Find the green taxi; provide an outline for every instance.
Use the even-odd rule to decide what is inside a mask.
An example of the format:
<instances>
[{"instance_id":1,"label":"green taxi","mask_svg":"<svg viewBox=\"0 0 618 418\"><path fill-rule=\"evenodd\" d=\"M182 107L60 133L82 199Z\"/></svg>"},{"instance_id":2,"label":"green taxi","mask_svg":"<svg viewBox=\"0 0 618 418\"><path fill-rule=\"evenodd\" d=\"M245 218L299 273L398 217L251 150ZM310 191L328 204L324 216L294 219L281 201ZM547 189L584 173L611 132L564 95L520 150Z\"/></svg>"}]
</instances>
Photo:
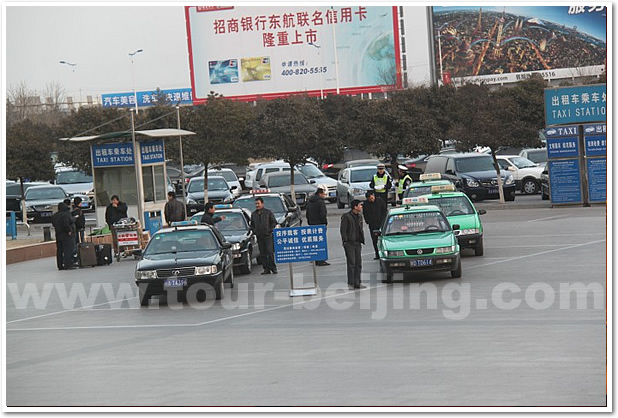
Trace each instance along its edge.
<instances>
[{"instance_id":1,"label":"green taxi","mask_svg":"<svg viewBox=\"0 0 618 418\"><path fill-rule=\"evenodd\" d=\"M446 179L442 179L440 173L428 173L420 175L418 182L412 182L404 192L403 198L414 197L423 195L431 193L431 186L449 185L453 185L451 181Z\"/></svg>"},{"instance_id":2,"label":"green taxi","mask_svg":"<svg viewBox=\"0 0 618 418\"><path fill-rule=\"evenodd\" d=\"M459 228L458 224L451 226L438 206L428 205L428 199L424 197L403 198L403 206L391 209L388 214L380 231L378 242L381 272L387 276L383 282L392 283L394 273L401 273L427 271L450 271L453 278L460 278L462 274L459 245L454 233Z\"/></svg>"},{"instance_id":3,"label":"green taxi","mask_svg":"<svg viewBox=\"0 0 618 418\"><path fill-rule=\"evenodd\" d=\"M483 239L483 227L479 216L487 212L483 209L477 211L475 207L465 193L457 191L454 185L447 185L443 186L432 186L431 194L424 195L428 200L430 204L438 206L441 209L451 225L459 224L459 230L455 231L461 249L470 248L474 250L476 256L481 256L484 254Z\"/></svg>"}]
</instances>

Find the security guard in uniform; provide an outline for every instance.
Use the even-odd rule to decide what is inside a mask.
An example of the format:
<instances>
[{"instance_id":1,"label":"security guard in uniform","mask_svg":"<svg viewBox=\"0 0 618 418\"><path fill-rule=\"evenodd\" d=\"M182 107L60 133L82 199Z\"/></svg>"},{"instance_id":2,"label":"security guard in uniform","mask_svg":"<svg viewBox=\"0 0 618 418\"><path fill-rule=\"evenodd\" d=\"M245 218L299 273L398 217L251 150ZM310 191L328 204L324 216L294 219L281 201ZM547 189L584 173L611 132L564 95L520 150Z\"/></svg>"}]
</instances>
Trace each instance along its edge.
<instances>
[{"instance_id":1,"label":"security guard in uniform","mask_svg":"<svg viewBox=\"0 0 618 418\"><path fill-rule=\"evenodd\" d=\"M392 182L390 176L386 173L384 164L381 163L377 165L377 173L373 177L369 185L372 190L374 190L376 197L383 199L384 201L388 203L388 193L392 186Z\"/></svg>"},{"instance_id":2,"label":"security guard in uniform","mask_svg":"<svg viewBox=\"0 0 618 418\"><path fill-rule=\"evenodd\" d=\"M398 200L401 201L403 200L403 196L405 191L413 180L407 171L407 167L403 165L398 165L399 173L399 179L397 185L397 192Z\"/></svg>"}]
</instances>

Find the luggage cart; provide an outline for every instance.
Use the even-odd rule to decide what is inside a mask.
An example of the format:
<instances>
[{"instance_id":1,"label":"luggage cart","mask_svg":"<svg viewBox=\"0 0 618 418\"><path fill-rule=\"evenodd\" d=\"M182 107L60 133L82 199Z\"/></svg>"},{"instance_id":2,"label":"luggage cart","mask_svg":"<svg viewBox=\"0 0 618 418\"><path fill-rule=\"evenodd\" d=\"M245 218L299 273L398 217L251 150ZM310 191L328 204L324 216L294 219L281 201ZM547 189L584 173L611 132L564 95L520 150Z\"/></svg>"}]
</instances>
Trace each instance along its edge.
<instances>
[{"instance_id":1,"label":"luggage cart","mask_svg":"<svg viewBox=\"0 0 618 418\"><path fill-rule=\"evenodd\" d=\"M140 228L138 222L130 218L125 218L113 224L116 231L115 238L116 247L118 251L115 256L117 262L119 262L121 258L125 258L132 254L134 250L141 249Z\"/></svg>"}]
</instances>

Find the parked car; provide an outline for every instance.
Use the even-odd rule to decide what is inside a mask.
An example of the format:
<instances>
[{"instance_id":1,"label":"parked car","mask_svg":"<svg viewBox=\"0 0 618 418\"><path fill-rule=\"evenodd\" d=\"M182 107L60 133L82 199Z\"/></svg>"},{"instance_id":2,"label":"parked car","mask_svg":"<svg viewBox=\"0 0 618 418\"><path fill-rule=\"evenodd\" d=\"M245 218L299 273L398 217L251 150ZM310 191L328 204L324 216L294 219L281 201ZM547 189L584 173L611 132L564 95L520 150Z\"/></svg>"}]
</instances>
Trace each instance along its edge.
<instances>
[{"instance_id":1,"label":"parked car","mask_svg":"<svg viewBox=\"0 0 618 418\"><path fill-rule=\"evenodd\" d=\"M95 211L94 200L94 195L93 176L75 168L62 166L55 169L56 173L55 184L61 186L70 196L81 195L87 195L89 198L89 206L82 209L85 211Z\"/></svg>"},{"instance_id":2,"label":"parked car","mask_svg":"<svg viewBox=\"0 0 618 418\"><path fill-rule=\"evenodd\" d=\"M337 180L340 171L345 167L345 163L349 161L368 159L376 160L373 156L366 152L358 149L346 148L343 152L343 156L342 160L335 162L330 163L326 163L322 166L322 170L327 176Z\"/></svg>"},{"instance_id":3,"label":"parked car","mask_svg":"<svg viewBox=\"0 0 618 418\"><path fill-rule=\"evenodd\" d=\"M240 196L242 187L239 180L234 171L228 168L223 168L219 169L208 169L208 176L216 176L223 177L232 189L232 193L236 199L236 197Z\"/></svg>"},{"instance_id":4,"label":"parked car","mask_svg":"<svg viewBox=\"0 0 618 418\"><path fill-rule=\"evenodd\" d=\"M517 189L526 194L535 194L539 192L540 188L540 176L544 168L524 157L513 155L496 156L501 169L502 170L506 170L512 173L514 178Z\"/></svg>"},{"instance_id":5,"label":"parked car","mask_svg":"<svg viewBox=\"0 0 618 418\"><path fill-rule=\"evenodd\" d=\"M20 182L16 181L6 180L6 211L12 211L16 212L16 219L21 221L22 217L22 213L21 202L22 198L21 193L21 187ZM48 185L50 184L46 182L24 182L23 184L24 190L24 194L29 187Z\"/></svg>"},{"instance_id":6,"label":"parked car","mask_svg":"<svg viewBox=\"0 0 618 418\"><path fill-rule=\"evenodd\" d=\"M350 204L352 200L356 199L364 201L366 199L365 194L370 188L369 185L376 171L376 166L361 166L359 167L346 168L341 171L338 179L336 200L338 209L341 209ZM395 202L395 193L393 189L388 192L388 202Z\"/></svg>"},{"instance_id":7,"label":"parked car","mask_svg":"<svg viewBox=\"0 0 618 418\"><path fill-rule=\"evenodd\" d=\"M82 198L81 208L83 209L90 206L90 200L88 196L84 195L76 195L70 196L63 188L58 185L45 185L30 187L25 193L25 197L27 217L29 222L51 222L51 215L56 212L59 204L68 198L72 200L73 197L78 196Z\"/></svg>"},{"instance_id":8,"label":"parked car","mask_svg":"<svg viewBox=\"0 0 618 418\"><path fill-rule=\"evenodd\" d=\"M545 166L541 174L540 181L541 196L542 200L549 200L550 198L550 190L549 181L548 166Z\"/></svg>"},{"instance_id":9,"label":"parked car","mask_svg":"<svg viewBox=\"0 0 618 418\"><path fill-rule=\"evenodd\" d=\"M208 178L208 200L214 204L227 203L232 203L234 199L232 191L235 186L230 187L223 177L214 176ZM186 206L187 208L187 216L190 217L196 213L204 210L204 177L200 178L192 178L189 183L187 190Z\"/></svg>"},{"instance_id":10,"label":"parked car","mask_svg":"<svg viewBox=\"0 0 618 418\"><path fill-rule=\"evenodd\" d=\"M332 203L336 201L336 197L337 181L327 176L315 165L310 163L307 163L303 165L299 165L295 168L299 171L310 181L314 180L317 187L326 186L326 190L325 191L328 197L328 201Z\"/></svg>"},{"instance_id":11,"label":"parked car","mask_svg":"<svg viewBox=\"0 0 618 418\"><path fill-rule=\"evenodd\" d=\"M272 211L280 227L294 227L302 225L301 210L299 206L292 201L290 197L284 194L270 192L266 190L261 191L257 190L251 195L243 195L232 203L233 208L245 208L251 212L255 211L255 198L258 196L262 198L264 202L264 207Z\"/></svg>"},{"instance_id":12,"label":"parked car","mask_svg":"<svg viewBox=\"0 0 618 418\"><path fill-rule=\"evenodd\" d=\"M152 296L163 294L171 291L185 293L195 284L209 284L214 290L216 300L224 298L224 282L234 285L232 245L214 228L209 225L194 225L174 226L162 229L155 233L144 250L133 253L140 257L135 270L135 282L138 289L139 299L141 306L147 306ZM196 295L198 299L206 297L206 290L197 290Z\"/></svg>"},{"instance_id":13,"label":"parked car","mask_svg":"<svg viewBox=\"0 0 618 418\"><path fill-rule=\"evenodd\" d=\"M497 175L493 162L493 158L489 155L478 153L459 153L455 154L450 154L434 155L429 158L425 171L428 173L440 173L444 179L447 179L454 183L458 189L463 191L473 200L498 199L499 195ZM512 174L508 172L501 172L505 200L510 201L515 200L515 196L516 186Z\"/></svg>"},{"instance_id":14,"label":"parked car","mask_svg":"<svg viewBox=\"0 0 618 418\"><path fill-rule=\"evenodd\" d=\"M244 274L250 274L252 269L253 262L259 255L259 247L257 242L257 238L250 227L250 219L251 213L248 209L242 208L233 208L232 205L216 205L216 215L226 217L214 225L222 233L226 240L232 244L232 248L234 261L233 265ZM200 223L204 212L200 212L192 216L191 220Z\"/></svg>"},{"instance_id":15,"label":"parked car","mask_svg":"<svg viewBox=\"0 0 618 418\"><path fill-rule=\"evenodd\" d=\"M256 169L252 171L247 173L245 180L245 187L251 189L255 189L259 188L259 182L264 175L266 174L285 171L289 172L291 169L289 164L283 161L274 161L272 162L259 164Z\"/></svg>"},{"instance_id":16,"label":"parked car","mask_svg":"<svg viewBox=\"0 0 618 418\"><path fill-rule=\"evenodd\" d=\"M548 159L547 152L547 148L528 148L522 150L518 155L526 158L542 167L546 166Z\"/></svg>"},{"instance_id":17,"label":"parked car","mask_svg":"<svg viewBox=\"0 0 618 418\"><path fill-rule=\"evenodd\" d=\"M442 179L441 174L437 173L424 173L419 176L419 181L410 183L410 184L404 193L403 198L413 197L420 196L426 194L431 193L432 186L447 185L451 185L453 184L450 180Z\"/></svg>"},{"instance_id":18,"label":"parked car","mask_svg":"<svg viewBox=\"0 0 618 418\"><path fill-rule=\"evenodd\" d=\"M276 193L283 193L291 198L291 180L290 172L278 172L267 174L261 178L259 187L264 188ZM317 188L315 184L315 180L309 180L301 173L295 170L294 179L294 184L296 203L303 209L306 207L309 197L316 192Z\"/></svg>"},{"instance_id":19,"label":"parked car","mask_svg":"<svg viewBox=\"0 0 618 418\"><path fill-rule=\"evenodd\" d=\"M408 173L414 181L419 181L420 176L425 172L425 168L430 155L422 154L416 157L407 159L402 162L408 169Z\"/></svg>"}]
</instances>

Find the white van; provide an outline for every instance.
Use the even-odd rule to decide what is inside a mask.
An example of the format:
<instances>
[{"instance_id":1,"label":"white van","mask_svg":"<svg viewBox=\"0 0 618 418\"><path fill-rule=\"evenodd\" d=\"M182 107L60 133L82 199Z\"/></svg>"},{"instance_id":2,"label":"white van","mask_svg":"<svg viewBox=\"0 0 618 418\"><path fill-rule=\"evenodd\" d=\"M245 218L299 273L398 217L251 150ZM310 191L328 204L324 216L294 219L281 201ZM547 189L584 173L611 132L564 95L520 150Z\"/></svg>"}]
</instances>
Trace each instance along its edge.
<instances>
[{"instance_id":1,"label":"white van","mask_svg":"<svg viewBox=\"0 0 618 418\"><path fill-rule=\"evenodd\" d=\"M232 186L236 186L236 189L232 189L232 193L235 198L241 195L241 185L239 180L237 176L233 170L228 168L222 168L218 169L208 169L208 176L220 176L224 178L231 188Z\"/></svg>"},{"instance_id":2,"label":"white van","mask_svg":"<svg viewBox=\"0 0 618 418\"><path fill-rule=\"evenodd\" d=\"M263 163L258 165L256 169L252 171L247 173L245 180L245 187L250 189L259 188L259 182L264 175L267 174L276 172L287 171L287 172L291 171L290 165L286 162L282 161L273 161L275 162Z\"/></svg>"}]
</instances>

